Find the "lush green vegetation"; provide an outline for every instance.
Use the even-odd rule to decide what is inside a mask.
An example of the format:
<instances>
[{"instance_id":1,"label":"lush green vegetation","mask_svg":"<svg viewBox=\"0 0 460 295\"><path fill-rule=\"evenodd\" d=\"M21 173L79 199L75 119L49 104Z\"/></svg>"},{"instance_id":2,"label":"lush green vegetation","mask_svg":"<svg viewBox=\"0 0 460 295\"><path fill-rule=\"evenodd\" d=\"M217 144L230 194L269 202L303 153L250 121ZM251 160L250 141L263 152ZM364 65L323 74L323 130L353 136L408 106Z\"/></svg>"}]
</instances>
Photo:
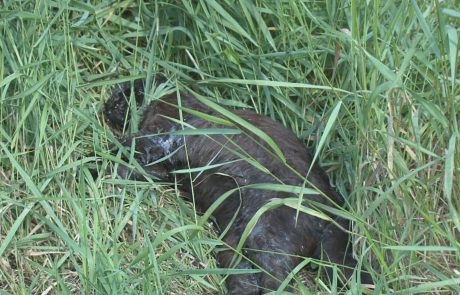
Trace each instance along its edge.
<instances>
[{"instance_id":1,"label":"lush green vegetation","mask_svg":"<svg viewBox=\"0 0 460 295\"><path fill-rule=\"evenodd\" d=\"M353 230L355 252L365 268L372 272L377 293L428 293L447 294L460 292L460 145L459 122L460 100L458 46L460 15L458 1L359 1L244 1L216 0L114 1L25 1L3 0L0 10L0 294L128 294L132 293L169 294L207 294L224 292L222 271L216 264L212 250L221 243L210 225L202 226L191 205L180 198L178 191L162 183L121 180L112 172L108 144L115 139L103 122L99 111L115 83L143 76L150 80L157 71L162 71L182 88L186 87L228 106L248 107L279 120L315 149L339 191L347 196L355 220ZM338 286L326 284L318 273L309 271L297 275L299 292L304 294L337 292ZM101 159L104 176L93 180L89 170L96 158ZM350 293L373 292L350 282L348 289ZM152 100L159 94L152 87L146 90Z\"/></svg>"}]
</instances>

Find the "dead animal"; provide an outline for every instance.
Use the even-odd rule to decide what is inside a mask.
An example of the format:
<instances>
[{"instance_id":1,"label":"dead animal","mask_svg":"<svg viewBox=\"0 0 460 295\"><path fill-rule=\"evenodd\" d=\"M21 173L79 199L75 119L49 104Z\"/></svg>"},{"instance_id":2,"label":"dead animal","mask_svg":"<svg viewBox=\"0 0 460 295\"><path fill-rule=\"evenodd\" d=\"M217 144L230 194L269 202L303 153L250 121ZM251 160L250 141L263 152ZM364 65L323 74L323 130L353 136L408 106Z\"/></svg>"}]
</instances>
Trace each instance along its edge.
<instances>
[{"instance_id":1,"label":"dead animal","mask_svg":"<svg viewBox=\"0 0 460 295\"><path fill-rule=\"evenodd\" d=\"M281 124L268 117L258 114L251 110L229 110L209 101L200 99L188 93L173 93L155 100L145 107L138 128L139 132L120 141L128 147L135 146L136 159L146 174L165 181L177 181L181 186L181 190L190 194L192 190L197 208L205 213L214 203L218 204L212 214L219 229L226 232L223 241L230 247L217 253L218 262L222 268L261 268L260 272L227 276L226 283L229 294L260 294L278 289L289 273L306 257L326 260L341 266L342 279L350 279L357 264L352 257L348 233L343 229L349 229L348 220L336 216L325 208L336 208L344 204L344 198L330 186L328 177L317 164L313 164L312 154L294 134ZM143 80L117 85L104 107L105 118L112 128L120 131L129 121L129 98L132 90L135 95L137 108L141 106L144 100ZM321 218L294 208L292 198L298 198L304 186L309 193L303 195L303 204L331 218ZM118 172L120 176L128 178L143 178L142 173L120 166ZM244 241L240 239L258 210L263 212ZM360 278L362 283L372 283L370 275L362 271ZM284 189L265 190L263 184L274 184ZM222 135L207 131L217 128L225 130ZM242 248L242 259L232 249ZM190 173L180 174L173 171L189 169ZM325 268L328 275L332 279L332 268ZM185 134L184 130L200 130ZM159 78L161 84L165 79Z\"/></svg>"}]
</instances>

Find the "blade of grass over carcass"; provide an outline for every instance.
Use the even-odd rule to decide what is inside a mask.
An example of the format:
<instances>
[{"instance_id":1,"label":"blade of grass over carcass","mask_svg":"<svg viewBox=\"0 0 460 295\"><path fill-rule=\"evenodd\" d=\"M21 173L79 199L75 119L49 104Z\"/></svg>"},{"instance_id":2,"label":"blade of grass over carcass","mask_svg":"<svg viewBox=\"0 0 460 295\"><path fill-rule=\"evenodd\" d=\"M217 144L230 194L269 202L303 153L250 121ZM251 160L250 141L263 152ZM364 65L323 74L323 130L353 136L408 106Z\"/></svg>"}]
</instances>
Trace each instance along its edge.
<instances>
[{"instance_id":1,"label":"blade of grass over carcass","mask_svg":"<svg viewBox=\"0 0 460 295\"><path fill-rule=\"evenodd\" d=\"M213 203L204 213L201 217L199 223L198 221L198 225L204 225L209 219L217 208L222 205L224 201L228 199L232 194L238 192L241 188L239 187L234 189L233 189L226 192L217 198L216 199Z\"/></svg>"},{"instance_id":2,"label":"blade of grass over carcass","mask_svg":"<svg viewBox=\"0 0 460 295\"><path fill-rule=\"evenodd\" d=\"M171 171L172 174L187 174L199 172L213 169L219 167L235 163L246 160L244 159L238 159L230 161L229 161L222 163L208 165L199 167L187 168L183 169L179 169Z\"/></svg>"},{"instance_id":3,"label":"blade of grass over carcass","mask_svg":"<svg viewBox=\"0 0 460 295\"><path fill-rule=\"evenodd\" d=\"M244 274L259 273L262 271L258 269L249 269L223 268L218 268L214 269L189 269L178 272L172 272L167 274L172 276L176 275L205 275L212 274L229 275Z\"/></svg>"},{"instance_id":4,"label":"blade of grass over carcass","mask_svg":"<svg viewBox=\"0 0 460 295\"><path fill-rule=\"evenodd\" d=\"M198 129L186 128L188 129L176 130L178 131L169 132L170 135L182 135L186 136L195 135L234 135L241 134L241 130L236 129L214 128L202 128Z\"/></svg>"},{"instance_id":5,"label":"blade of grass over carcass","mask_svg":"<svg viewBox=\"0 0 460 295\"><path fill-rule=\"evenodd\" d=\"M263 131L252 124L224 108L213 102L203 97L196 93L194 93L199 101L220 113L245 129L253 133L268 144L268 145L278 157L282 162L286 162L285 156L281 150L271 137Z\"/></svg>"},{"instance_id":6,"label":"blade of grass over carcass","mask_svg":"<svg viewBox=\"0 0 460 295\"><path fill-rule=\"evenodd\" d=\"M298 210L298 212L307 214L314 217L329 221L333 221L332 220L328 215L323 212L304 206L300 205L299 207L298 202L298 198L283 198L282 205Z\"/></svg>"},{"instance_id":7,"label":"blade of grass over carcass","mask_svg":"<svg viewBox=\"0 0 460 295\"><path fill-rule=\"evenodd\" d=\"M185 112L193 115L203 119L209 122L229 126L233 126L234 124L228 120L225 119L220 117L207 114L206 113L182 107L181 110Z\"/></svg>"},{"instance_id":8,"label":"blade of grass over carcass","mask_svg":"<svg viewBox=\"0 0 460 295\"><path fill-rule=\"evenodd\" d=\"M309 188L305 188L298 186L284 184L270 183L255 183L257 184L253 184L245 186L245 187L255 189L274 191L290 193L295 194L303 194L314 195L319 194L318 191Z\"/></svg>"},{"instance_id":9,"label":"blade of grass over carcass","mask_svg":"<svg viewBox=\"0 0 460 295\"><path fill-rule=\"evenodd\" d=\"M202 216L201 221L197 224L203 225L211 216L216 209L223 204L224 201L233 194L243 189L255 189L273 191L284 192L294 194L301 194L299 193L308 194L319 194L316 190L296 186L276 184L277 183L255 183L257 184L252 184L235 188L226 192L217 198L214 202ZM282 199L286 201L284 205L290 206L292 200L288 199ZM309 213L311 212L305 209L305 213ZM325 217L322 214L320 218Z\"/></svg>"},{"instance_id":10,"label":"blade of grass over carcass","mask_svg":"<svg viewBox=\"0 0 460 295\"><path fill-rule=\"evenodd\" d=\"M242 249L246 240L253 230L257 223L264 213L270 210L272 210L285 205L294 203L296 208L306 214L323 219L328 220L332 220L327 215L319 211L305 207L297 205L297 198L286 198L284 199L273 199L268 202L261 207L248 222L243 232L236 248L235 249L235 253L242 253Z\"/></svg>"}]
</instances>

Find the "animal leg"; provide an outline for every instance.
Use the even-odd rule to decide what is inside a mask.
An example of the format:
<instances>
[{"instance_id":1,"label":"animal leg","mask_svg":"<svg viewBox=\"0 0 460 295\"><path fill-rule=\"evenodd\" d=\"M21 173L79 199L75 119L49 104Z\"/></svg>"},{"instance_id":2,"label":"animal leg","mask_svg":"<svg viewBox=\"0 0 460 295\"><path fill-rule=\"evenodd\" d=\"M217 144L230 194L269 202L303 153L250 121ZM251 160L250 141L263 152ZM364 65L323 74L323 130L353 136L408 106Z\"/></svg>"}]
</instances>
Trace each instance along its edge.
<instances>
[{"instance_id":1,"label":"animal leg","mask_svg":"<svg viewBox=\"0 0 460 295\"><path fill-rule=\"evenodd\" d=\"M229 275L226 280L226 283L228 291L227 295L257 295L261 294L258 285L259 277L260 273L251 273L247 274L239 274ZM243 259L235 266L233 262L236 256L232 250L224 250L217 253L217 259L220 265L220 267L225 268L248 269L252 269L252 265L250 262ZM239 241L240 234L236 233L235 230L228 232L224 239L224 242L233 248L236 248Z\"/></svg>"},{"instance_id":2,"label":"animal leg","mask_svg":"<svg viewBox=\"0 0 460 295\"><path fill-rule=\"evenodd\" d=\"M246 250L250 259L263 271L259 276L259 285L262 293L278 290L280 285L294 268L301 262L299 244L294 241L292 237L292 233L296 235L295 231L289 231L283 228L277 228L276 225L270 222L272 218L269 215L261 217L246 241ZM292 291L292 287L288 287L285 291Z\"/></svg>"}]
</instances>

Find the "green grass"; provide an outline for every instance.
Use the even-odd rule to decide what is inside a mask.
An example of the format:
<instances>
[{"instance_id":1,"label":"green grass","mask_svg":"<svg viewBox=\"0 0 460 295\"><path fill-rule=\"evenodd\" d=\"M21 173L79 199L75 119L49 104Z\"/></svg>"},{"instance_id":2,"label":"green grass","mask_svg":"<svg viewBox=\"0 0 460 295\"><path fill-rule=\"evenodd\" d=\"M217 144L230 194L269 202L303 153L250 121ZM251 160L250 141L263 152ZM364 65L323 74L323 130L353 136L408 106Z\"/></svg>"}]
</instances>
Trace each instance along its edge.
<instances>
[{"instance_id":1,"label":"green grass","mask_svg":"<svg viewBox=\"0 0 460 295\"><path fill-rule=\"evenodd\" d=\"M120 180L113 172L107 145L115 138L102 121L100 110L114 84L141 76L150 79L161 70L182 88L187 88L227 106L248 107L279 120L316 150L316 154L341 193L347 196L354 219L354 248L364 267L372 272L376 287L375 294L396 292L400 294L422 293L451 294L460 293L460 144L459 121L460 101L458 43L460 16L458 1L333 1L214 1L97 1L21 1L3 0L0 9L0 294L217 294L225 290L222 282L224 270L218 268L212 250L222 244L211 225L201 220L191 204L182 200L178 190L163 183ZM316 272L297 276L299 292L310 294L340 291L337 286L326 284ZM96 158L102 159L101 172L108 175L94 180L89 173ZM365 292L352 282L348 289L352 294ZM159 93L150 87L146 91L153 100Z\"/></svg>"}]
</instances>

